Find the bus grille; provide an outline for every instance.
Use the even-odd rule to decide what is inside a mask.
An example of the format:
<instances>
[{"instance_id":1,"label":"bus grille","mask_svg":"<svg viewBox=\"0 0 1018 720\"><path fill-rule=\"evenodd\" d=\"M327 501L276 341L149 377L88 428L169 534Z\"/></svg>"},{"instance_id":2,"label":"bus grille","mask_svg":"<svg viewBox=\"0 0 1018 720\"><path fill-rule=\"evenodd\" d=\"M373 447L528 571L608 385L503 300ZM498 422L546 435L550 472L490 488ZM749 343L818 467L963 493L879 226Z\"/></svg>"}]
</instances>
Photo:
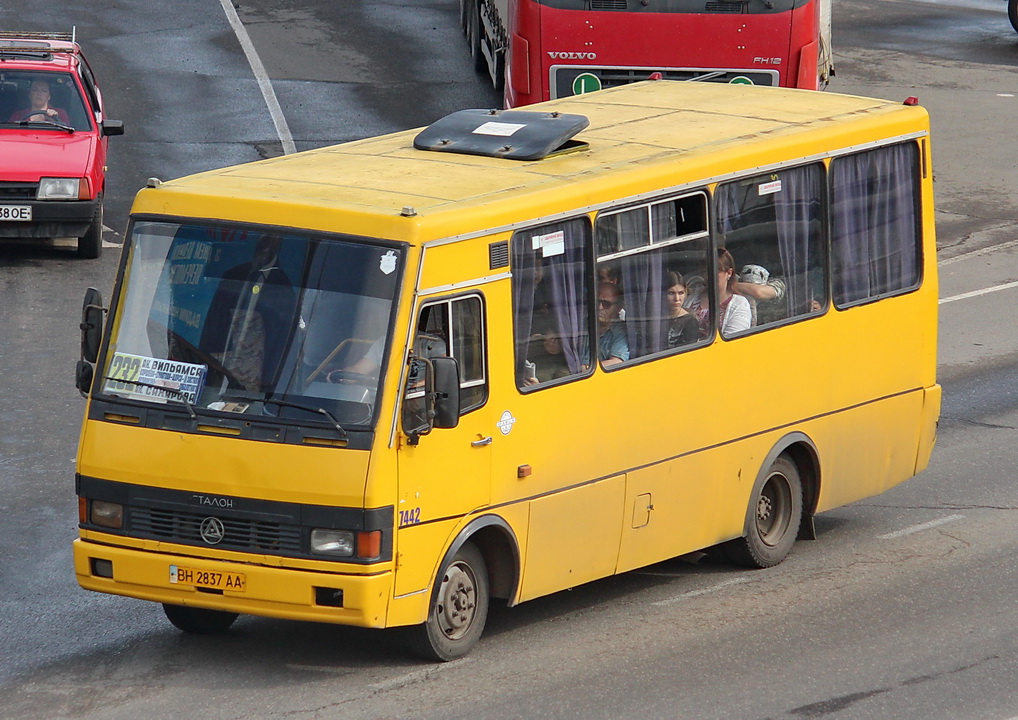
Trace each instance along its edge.
<instances>
[{"instance_id":1,"label":"bus grille","mask_svg":"<svg viewBox=\"0 0 1018 720\"><path fill-rule=\"evenodd\" d=\"M223 539L213 546L218 549L273 554L300 555L302 548L300 527L293 525L286 525L275 522L223 517L218 517L224 527ZM209 546L201 537L200 526L209 514L139 507L133 507L131 514L132 530L144 536L188 545Z\"/></svg>"},{"instance_id":2,"label":"bus grille","mask_svg":"<svg viewBox=\"0 0 1018 720\"><path fill-rule=\"evenodd\" d=\"M591 10L619 10L624 11L628 9L628 0L591 0Z\"/></svg>"},{"instance_id":3,"label":"bus grille","mask_svg":"<svg viewBox=\"0 0 1018 720\"><path fill-rule=\"evenodd\" d=\"M9 181L0 181L0 201L25 200L35 200L37 195L38 187L38 183L11 182Z\"/></svg>"}]
</instances>

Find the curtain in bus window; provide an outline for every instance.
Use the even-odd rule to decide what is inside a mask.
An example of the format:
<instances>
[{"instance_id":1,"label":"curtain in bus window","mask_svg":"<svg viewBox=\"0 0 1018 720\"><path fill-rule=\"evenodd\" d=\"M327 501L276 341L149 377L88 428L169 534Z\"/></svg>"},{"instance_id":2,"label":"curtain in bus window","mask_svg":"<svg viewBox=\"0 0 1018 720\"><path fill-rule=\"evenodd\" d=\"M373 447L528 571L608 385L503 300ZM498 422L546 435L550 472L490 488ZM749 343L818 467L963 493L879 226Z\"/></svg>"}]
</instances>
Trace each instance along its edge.
<instances>
[{"instance_id":1,"label":"curtain in bus window","mask_svg":"<svg viewBox=\"0 0 1018 720\"><path fill-rule=\"evenodd\" d=\"M748 267L758 266L767 272L758 274L755 281L770 285L779 295L773 300L750 300L754 307L754 324L763 324L810 312L812 299L822 300L825 285L821 268L821 226L822 169L818 164L773 173L719 186L714 195L721 243L733 254L737 274ZM742 277L744 283L752 280Z\"/></svg>"},{"instance_id":2,"label":"curtain in bus window","mask_svg":"<svg viewBox=\"0 0 1018 720\"><path fill-rule=\"evenodd\" d=\"M781 189L775 196L775 204L779 253L785 277L785 289L789 315L794 316L810 312L813 300L821 301L823 292L822 287L816 287L815 272L811 272L811 265L816 268L819 259L814 258L820 219L820 201L822 189L822 176L818 165L811 166L791 169L780 173Z\"/></svg>"},{"instance_id":3,"label":"curtain in bus window","mask_svg":"<svg viewBox=\"0 0 1018 720\"><path fill-rule=\"evenodd\" d=\"M843 305L909 288L918 282L917 147L908 143L834 159L831 166L833 291L836 305Z\"/></svg>"},{"instance_id":4,"label":"curtain in bus window","mask_svg":"<svg viewBox=\"0 0 1018 720\"><path fill-rule=\"evenodd\" d=\"M517 375L521 384L524 376L528 350L534 334L555 333L560 339L565 363L570 374L581 372L582 349L586 346L588 307L587 272L585 268L586 247L589 243L589 223L583 218L520 232L514 236L512 245L513 281Z\"/></svg>"},{"instance_id":5,"label":"curtain in bus window","mask_svg":"<svg viewBox=\"0 0 1018 720\"><path fill-rule=\"evenodd\" d=\"M666 348L664 317L664 294L665 256L663 252L644 252L625 257L621 259L622 277L621 283L625 323L631 359L637 357L662 350Z\"/></svg>"}]
</instances>

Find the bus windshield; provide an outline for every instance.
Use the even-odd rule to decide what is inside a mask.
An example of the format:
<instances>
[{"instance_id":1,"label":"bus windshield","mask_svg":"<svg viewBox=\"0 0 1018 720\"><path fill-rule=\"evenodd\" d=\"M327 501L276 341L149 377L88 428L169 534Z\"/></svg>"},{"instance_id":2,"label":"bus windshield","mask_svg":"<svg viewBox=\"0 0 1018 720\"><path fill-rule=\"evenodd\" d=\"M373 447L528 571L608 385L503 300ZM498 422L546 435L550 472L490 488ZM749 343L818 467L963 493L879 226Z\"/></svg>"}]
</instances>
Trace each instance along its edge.
<instances>
[{"instance_id":1,"label":"bus windshield","mask_svg":"<svg viewBox=\"0 0 1018 720\"><path fill-rule=\"evenodd\" d=\"M400 247L305 235L276 230L141 221L134 223L119 305L124 311L113 332L100 385L105 394L138 401L184 405L190 413L210 411L267 415L296 422L342 423L343 428L373 423L380 372L403 261Z\"/></svg>"}]
</instances>

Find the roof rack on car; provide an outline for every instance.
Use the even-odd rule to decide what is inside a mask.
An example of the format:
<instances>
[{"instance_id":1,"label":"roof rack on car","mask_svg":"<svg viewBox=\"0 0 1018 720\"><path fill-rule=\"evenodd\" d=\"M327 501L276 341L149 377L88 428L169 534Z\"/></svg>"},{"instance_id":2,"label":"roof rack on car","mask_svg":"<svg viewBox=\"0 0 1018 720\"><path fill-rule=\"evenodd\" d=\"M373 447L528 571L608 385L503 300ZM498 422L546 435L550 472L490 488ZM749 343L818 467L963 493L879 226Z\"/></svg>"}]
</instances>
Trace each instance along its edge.
<instances>
[{"instance_id":1,"label":"roof rack on car","mask_svg":"<svg viewBox=\"0 0 1018 720\"><path fill-rule=\"evenodd\" d=\"M13 51L22 52L70 52L75 54L79 52L76 42L76 27L72 27L72 32L24 32L0 30L0 51L9 52ZM60 48L55 48L49 41L72 43L72 49Z\"/></svg>"}]
</instances>

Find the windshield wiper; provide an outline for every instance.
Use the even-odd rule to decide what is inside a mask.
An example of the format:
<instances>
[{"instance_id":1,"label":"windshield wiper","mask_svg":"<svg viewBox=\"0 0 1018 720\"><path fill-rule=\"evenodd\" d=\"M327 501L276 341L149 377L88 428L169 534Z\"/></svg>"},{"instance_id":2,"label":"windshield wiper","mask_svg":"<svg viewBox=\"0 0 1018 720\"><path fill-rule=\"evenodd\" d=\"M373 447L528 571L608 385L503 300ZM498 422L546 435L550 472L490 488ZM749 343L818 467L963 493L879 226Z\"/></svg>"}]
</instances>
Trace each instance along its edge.
<instances>
[{"instance_id":1,"label":"windshield wiper","mask_svg":"<svg viewBox=\"0 0 1018 720\"><path fill-rule=\"evenodd\" d=\"M342 439L348 439L348 434L332 414L322 407L314 407L277 399L267 398L260 400L265 404L270 404L282 407L289 407L303 410L309 412L315 412L323 415L330 421L340 434Z\"/></svg>"},{"instance_id":2,"label":"windshield wiper","mask_svg":"<svg viewBox=\"0 0 1018 720\"><path fill-rule=\"evenodd\" d=\"M65 131L69 134L75 134L75 129L58 121L46 120L40 121L36 120L36 121L26 119L15 123L20 126L40 125L51 126L61 130Z\"/></svg>"},{"instance_id":3,"label":"windshield wiper","mask_svg":"<svg viewBox=\"0 0 1018 720\"><path fill-rule=\"evenodd\" d=\"M187 410L192 420L197 421L197 416L191 403L183 392L176 388L167 387L135 380L130 380L108 376L104 376L104 380L115 382L125 383L155 389L167 393L166 400L175 401L183 405Z\"/></svg>"}]
</instances>

